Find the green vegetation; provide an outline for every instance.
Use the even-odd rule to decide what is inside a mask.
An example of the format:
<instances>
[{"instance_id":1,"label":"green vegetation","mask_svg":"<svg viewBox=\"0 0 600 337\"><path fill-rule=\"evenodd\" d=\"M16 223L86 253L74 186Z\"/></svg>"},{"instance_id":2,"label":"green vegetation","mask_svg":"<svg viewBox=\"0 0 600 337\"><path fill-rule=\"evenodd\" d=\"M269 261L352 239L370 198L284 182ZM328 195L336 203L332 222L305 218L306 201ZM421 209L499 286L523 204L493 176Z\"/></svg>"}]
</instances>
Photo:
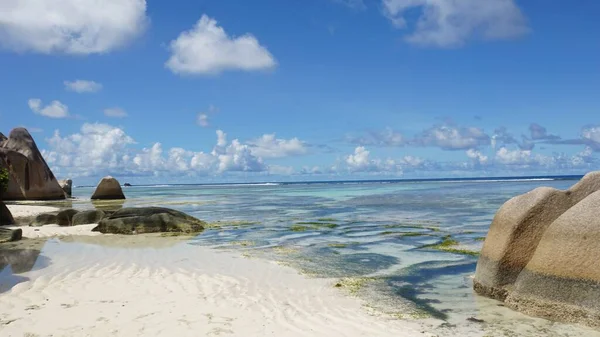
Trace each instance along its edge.
<instances>
[{"instance_id":1,"label":"green vegetation","mask_svg":"<svg viewBox=\"0 0 600 337\"><path fill-rule=\"evenodd\" d=\"M341 278L333 287L339 288L343 288L349 291L353 295L357 295L358 293L366 284L375 280L375 278L371 277L350 277L346 278Z\"/></svg>"},{"instance_id":2,"label":"green vegetation","mask_svg":"<svg viewBox=\"0 0 600 337\"><path fill-rule=\"evenodd\" d=\"M312 222L298 222L289 229L293 231L300 232L305 231L311 229L317 230L320 228L326 228L333 229L337 227L338 227L338 225L334 223Z\"/></svg>"},{"instance_id":3,"label":"green vegetation","mask_svg":"<svg viewBox=\"0 0 600 337\"><path fill-rule=\"evenodd\" d=\"M428 230L434 232L438 232L441 230L437 227L427 226L422 225L404 224L395 224L393 225L386 225L383 227L387 229L402 228L406 228L421 229Z\"/></svg>"},{"instance_id":4,"label":"green vegetation","mask_svg":"<svg viewBox=\"0 0 600 337\"><path fill-rule=\"evenodd\" d=\"M318 219L317 220L317 221L326 222L334 222L339 221L334 218L320 218Z\"/></svg>"},{"instance_id":5,"label":"green vegetation","mask_svg":"<svg viewBox=\"0 0 600 337\"><path fill-rule=\"evenodd\" d=\"M434 249L450 253L474 256L478 256L479 252L462 249L452 248L455 246L459 245L459 242L453 239L452 239L451 235L447 235L442 238L442 242L435 244L425 245L420 248L427 248Z\"/></svg>"},{"instance_id":6,"label":"green vegetation","mask_svg":"<svg viewBox=\"0 0 600 337\"><path fill-rule=\"evenodd\" d=\"M246 226L256 225L258 223L254 222L241 220L232 220L230 221L218 221L206 224L206 229L220 230L221 229L239 229L239 227Z\"/></svg>"},{"instance_id":7,"label":"green vegetation","mask_svg":"<svg viewBox=\"0 0 600 337\"><path fill-rule=\"evenodd\" d=\"M485 241L486 237L477 237L479 238L475 238L475 241Z\"/></svg>"},{"instance_id":8,"label":"green vegetation","mask_svg":"<svg viewBox=\"0 0 600 337\"><path fill-rule=\"evenodd\" d=\"M2 195L7 189L8 188L9 176L8 170L7 170L4 168L0 168L0 200L2 200Z\"/></svg>"}]
</instances>

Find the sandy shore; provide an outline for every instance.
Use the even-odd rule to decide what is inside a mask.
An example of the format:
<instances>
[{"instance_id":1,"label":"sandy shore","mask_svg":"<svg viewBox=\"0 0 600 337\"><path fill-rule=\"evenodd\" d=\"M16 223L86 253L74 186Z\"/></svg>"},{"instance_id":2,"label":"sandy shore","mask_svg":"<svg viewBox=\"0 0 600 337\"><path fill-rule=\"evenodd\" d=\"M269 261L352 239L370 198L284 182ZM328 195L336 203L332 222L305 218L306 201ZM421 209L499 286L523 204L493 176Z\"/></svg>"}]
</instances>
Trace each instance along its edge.
<instances>
[{"instance_id":1,"label":"sandy shore","mask_svg":"<svg viewBox=\"0 0 600 337\"><path fill-rule=\"evenodd\" d=\"M6 206L10 211L14 218L31 217L42 213L46 213L58 211L59 209L55 207L44 206L28 205L12 205L10 204Z\"/></svg>"},{"instance_id":2,"label":"sandy shore","mask_svg":"<svg viewBox=\"0 0 600 337\"><path fill-rule=\"evenodd\" d=\"M369 314L360 300L345 295L333 286L334 280L309 279L292 269L265 260L244 258L234 254L193 245L181 238L134 236L73 236L77 234L91 235L92 225L64 228L56 226L22 227L26 237L71 235L61 238L29 240L29 247L0 252L12 255L4 259L9 265L0 274L0 336L257 336L432 336L421 332L418 324ZM48 209L38 206L11 206L11 211L29 216ZM14 262L26 258L31 260L19 265L31 265L31 270L13 274Z\"/></svg>"}]
</instances>

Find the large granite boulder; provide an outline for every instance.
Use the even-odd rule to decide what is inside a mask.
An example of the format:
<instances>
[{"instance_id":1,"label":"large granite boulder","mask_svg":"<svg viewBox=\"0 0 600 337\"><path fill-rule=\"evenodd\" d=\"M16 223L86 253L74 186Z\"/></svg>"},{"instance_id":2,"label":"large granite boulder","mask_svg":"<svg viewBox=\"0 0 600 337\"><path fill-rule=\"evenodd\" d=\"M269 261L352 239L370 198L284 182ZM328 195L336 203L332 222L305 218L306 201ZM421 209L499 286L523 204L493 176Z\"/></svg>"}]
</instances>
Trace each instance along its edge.
<instances>
[{"instance_id":1,"label":"large granite boulder","mask_svg":"<svg viewBox=\"0 0 600 337\"><path fill-rule=\"evenodd\" d=\"M106 213L101 210L90 210L84 211L78 213L73 216L72 221L72 225L74 226L88 224L97 224L105 217Z\"/></svg>"},{"instance_id":2,"label":"large granite boulder","mask_svg":"<svg viewBox=\"0 0 600 337\"><path fill-rule=\"evenodd\" d=\"M102 179L97 186L95 191L91 198L93 200L106 200L125 199L121 186L117 180L110 176L102 178Z\"/></svg>"},{"instance_id":3,"label":"large granite boulder","mask_svg":"<svg viewBox=\"0 0 600 337\"><path fill-rule=\"evenodd\" d=\"M72 196L72 180L70 179L66 179L64 180L60 180L58 181L60 186L63 190L66 196L66 197L71 198Z\"/></svg>"},{"instance_id":4,"label":"large granite boulder","mask_svg":"<svg viewBox=\"0 0 600 337\"><path fill-rule=\"evenodd\" d=\"M565 192L550 188L539 188L507 201L496 214L486 238L476 270L474 288L479 294L505 301L508 306L526 313L569 322L575 322L600 327L600 243L600 172L592 172Z\"/></svg>"},{"instance_id":5,"label":"large granite boulder","mask_svg":"<svg viewBox=\"0 0 600 337\"><path fill-rule=\"evenodd\" d=\"M22 128L16 128L11 131L8 138L2 136L0 142L0 167L8 169L10 177L7 191L2 196L4 200L48 200L65 199L65 194L37 147L32 137L26 129Z\"/></svg>"},{"instance_id":6,"label":"large granite boulder","mask_svg":"<svg viewBox=\"0 0 600 337\"><path fill-rule=\"evenodd\" d=\"M117 211L108 217L102 220L94 230L103 233L126 234L136 234L162 232L196 233L201 231L205 228L206 223L184 213L170 209L157 207L145 207L143 208L125 208Z\"/></svg>"},{"instance_id":7,"label":"large granite boulder","mask_svg":"<svg viewBox=\"0 0 600 337\"><path fill-rule=\"evenodd\" d=\"M3 225L7 225L14 224L14 219L10 211L5 204L1 201L0 202L0 226Z\"/></svg>"}]
</instances>

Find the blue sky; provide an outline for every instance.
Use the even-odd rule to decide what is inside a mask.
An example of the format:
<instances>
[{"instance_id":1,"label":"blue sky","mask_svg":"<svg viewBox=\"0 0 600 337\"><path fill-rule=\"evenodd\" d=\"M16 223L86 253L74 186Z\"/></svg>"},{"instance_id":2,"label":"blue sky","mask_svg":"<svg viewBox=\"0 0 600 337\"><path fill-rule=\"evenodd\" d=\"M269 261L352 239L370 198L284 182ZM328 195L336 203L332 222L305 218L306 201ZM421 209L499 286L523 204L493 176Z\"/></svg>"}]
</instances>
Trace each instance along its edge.
<instances>
[{"instance_id":1,"label":"blue sky","mask_svg":"<svg viewBox=\"0 0 600 337\"><path fill-rule=\"evenodd\" d=\"M18 126L28 127L56 175L90 183L109 173L135 183L300 180L552 174L582 173L596 168L600 144L599 107L600 78L599 3L590 1L426 0L186 1L92 0L11 0L0 5L0 120L3 134Z\"/></svg>"}]
</instances>

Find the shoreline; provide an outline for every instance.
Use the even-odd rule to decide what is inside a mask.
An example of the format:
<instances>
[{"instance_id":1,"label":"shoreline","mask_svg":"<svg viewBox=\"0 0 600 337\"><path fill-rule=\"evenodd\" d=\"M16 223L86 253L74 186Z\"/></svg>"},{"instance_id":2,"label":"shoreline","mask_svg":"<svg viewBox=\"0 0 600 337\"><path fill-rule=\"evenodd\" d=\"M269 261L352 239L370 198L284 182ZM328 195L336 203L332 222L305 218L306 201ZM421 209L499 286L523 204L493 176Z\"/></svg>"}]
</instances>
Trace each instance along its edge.
<instances>
[{"instance_id":1,"label":"shoreline","mask_svg":"<svg viewBox=\"0 0 600 337\"><path fill-rule=\"evenodd\" d=\"M24 230L24 236L31 239L16 243L22 246L18 251L32 251L31 270L14 274L8 265L0 274L0 334L10 336L56 334L79 335L161 336L165 333L180 336L217 335L240 336L393 336L432 336L436 334L423 333L418 323L369 314L360 299L346 295L333 287L333 280L308 278L294 269L267 260L241 257L237 254L194 245L180 237L102 235L91 231L94 225L67 227L47 225L42 227L10 226ZM35 212L49 212L47 206L10 206L20 215L35 216ZM27 249L28 242L35 245Z\"/></svg>"}]
</instances>

